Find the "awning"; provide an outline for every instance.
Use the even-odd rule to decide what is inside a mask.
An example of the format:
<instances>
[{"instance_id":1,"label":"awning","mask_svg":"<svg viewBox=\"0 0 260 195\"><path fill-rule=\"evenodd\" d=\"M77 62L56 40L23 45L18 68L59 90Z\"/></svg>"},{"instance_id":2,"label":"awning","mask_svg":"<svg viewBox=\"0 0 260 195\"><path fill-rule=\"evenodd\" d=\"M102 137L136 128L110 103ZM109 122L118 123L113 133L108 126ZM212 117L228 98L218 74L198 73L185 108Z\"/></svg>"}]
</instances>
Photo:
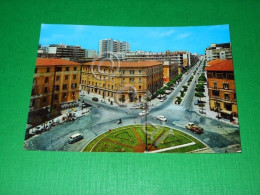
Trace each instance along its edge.
<instances>
[{"instance_id":1,"label":"awning","mask_svg":"<svg viewBox=\"0 0 260 195\"><path fill-rule=\"evenodd\" d=\"M232 111L225 110L221 110L221 113L224 113L230 115L232 114Z\"/></svg>"}]
</instances>

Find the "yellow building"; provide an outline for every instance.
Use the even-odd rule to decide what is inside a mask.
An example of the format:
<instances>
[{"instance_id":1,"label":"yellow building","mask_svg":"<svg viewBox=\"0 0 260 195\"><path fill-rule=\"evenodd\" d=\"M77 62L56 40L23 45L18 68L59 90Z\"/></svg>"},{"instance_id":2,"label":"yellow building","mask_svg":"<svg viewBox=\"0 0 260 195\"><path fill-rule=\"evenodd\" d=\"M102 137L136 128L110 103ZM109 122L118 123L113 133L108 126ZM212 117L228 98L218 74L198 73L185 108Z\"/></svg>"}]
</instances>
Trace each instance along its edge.
<instances>
[{"instance_id":1,"label":"yellow building","mask_svg":"<svg viewBox=\"0 0 260 195\"><path fill-rule=\"evenodd\" d=\"M38 58L36 62L35 74L34 74L30 105L30 112L38 110L41 108L49 108L50 112L51 110L59 108L60 104L63 103L76 100L79 98L80 69L80 64L78 63L62 59L48 58Z\"/></svg>"},{"instance_id":2,"label":"yellow building","mask_svg":"<svg viewBox=\"0 0 260 195\"><path fill-rule=\"evenodd\" d=\"M115 98L113 99L129 102L139 102L143 101L148 90L152 94L157 90L163 86L163 63L156 61L129 61L115 62L113 64L109 61L95 61L93 62L86 63L82 65L81 84L82 90L86 91L86 92L100 95L104 98Z\"/></svg>"}]
</instances>

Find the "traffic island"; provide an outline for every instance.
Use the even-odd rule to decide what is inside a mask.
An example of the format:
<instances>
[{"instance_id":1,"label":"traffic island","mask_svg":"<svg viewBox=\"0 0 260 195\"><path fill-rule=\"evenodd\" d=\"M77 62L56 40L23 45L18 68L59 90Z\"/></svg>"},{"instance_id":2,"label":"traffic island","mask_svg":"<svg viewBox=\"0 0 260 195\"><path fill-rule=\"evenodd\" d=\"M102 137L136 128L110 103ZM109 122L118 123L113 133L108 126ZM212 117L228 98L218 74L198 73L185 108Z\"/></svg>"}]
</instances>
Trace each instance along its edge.
<instances>
[{"instance_id":1,"label":"traffic island","mask_svg":"<svg viewBox=\"0 0 260 195\"><path fill-rule=\"evenodd\" d=\"M207 148L207 146L195 138L181 131L163 126L147 125L147 132L145 125L132 125L118 128L111 130L97 137L93 140L84 148L83 152L121 152L152 153L162 152L181 153L192 152L200 149Z\"/></svg>"}]
</instances>

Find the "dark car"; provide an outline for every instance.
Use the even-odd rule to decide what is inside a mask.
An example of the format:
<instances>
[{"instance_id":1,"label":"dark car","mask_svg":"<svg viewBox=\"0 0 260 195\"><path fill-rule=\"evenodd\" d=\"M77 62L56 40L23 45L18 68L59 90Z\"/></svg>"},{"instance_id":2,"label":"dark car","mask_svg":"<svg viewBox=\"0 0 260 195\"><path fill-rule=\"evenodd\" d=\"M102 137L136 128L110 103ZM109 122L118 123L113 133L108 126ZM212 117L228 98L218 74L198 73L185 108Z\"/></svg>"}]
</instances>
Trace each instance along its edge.
<instances>
[{"instance_id":1,"label":"dark car","mask_svg":"<svg viewBox=\"0 0 260 195\"><path fill-rule=\"evenodd\" d=\"M197 134L202 134L204 132L203 128L202 128L198 126L193 123L189 123L186 125L186 129L190 130Z\"/></svg>"},{"instance_id":2,"label":"dark car","mask_svg":"<svg viewBox=\"0 0 260 195\"><path fill-rule=\"evenodd\" d=\"M93 101L98 102L98 98L97 97L93 97L92 100Z\"/></svg>"}]
</instances>

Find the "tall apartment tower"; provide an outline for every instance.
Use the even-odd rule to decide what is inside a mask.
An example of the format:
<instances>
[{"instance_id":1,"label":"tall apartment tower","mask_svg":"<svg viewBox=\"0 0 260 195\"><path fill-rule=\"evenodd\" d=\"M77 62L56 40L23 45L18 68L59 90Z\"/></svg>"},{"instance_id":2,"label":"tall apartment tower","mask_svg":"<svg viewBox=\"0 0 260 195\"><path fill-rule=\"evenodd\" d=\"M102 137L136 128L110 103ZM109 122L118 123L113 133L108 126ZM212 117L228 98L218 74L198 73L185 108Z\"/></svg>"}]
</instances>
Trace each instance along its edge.
<instances>
[{"instance_id":1,"label":"tall apartment tower","mask_svg":"<svg viewBox=\"0 0 260 195\"><path fill-rule=\"evenodd\" d=\"M121 53L126 53L130 51L130 44L128 42L124 41L120 41L114 40L111 38L110 39L106 39L102 40L99 41L99 57L104 58L113 58L113 54L112 56L111 53L115 53L114 54L118 53L123 54Z\"/></svg>"}]
</instances>

